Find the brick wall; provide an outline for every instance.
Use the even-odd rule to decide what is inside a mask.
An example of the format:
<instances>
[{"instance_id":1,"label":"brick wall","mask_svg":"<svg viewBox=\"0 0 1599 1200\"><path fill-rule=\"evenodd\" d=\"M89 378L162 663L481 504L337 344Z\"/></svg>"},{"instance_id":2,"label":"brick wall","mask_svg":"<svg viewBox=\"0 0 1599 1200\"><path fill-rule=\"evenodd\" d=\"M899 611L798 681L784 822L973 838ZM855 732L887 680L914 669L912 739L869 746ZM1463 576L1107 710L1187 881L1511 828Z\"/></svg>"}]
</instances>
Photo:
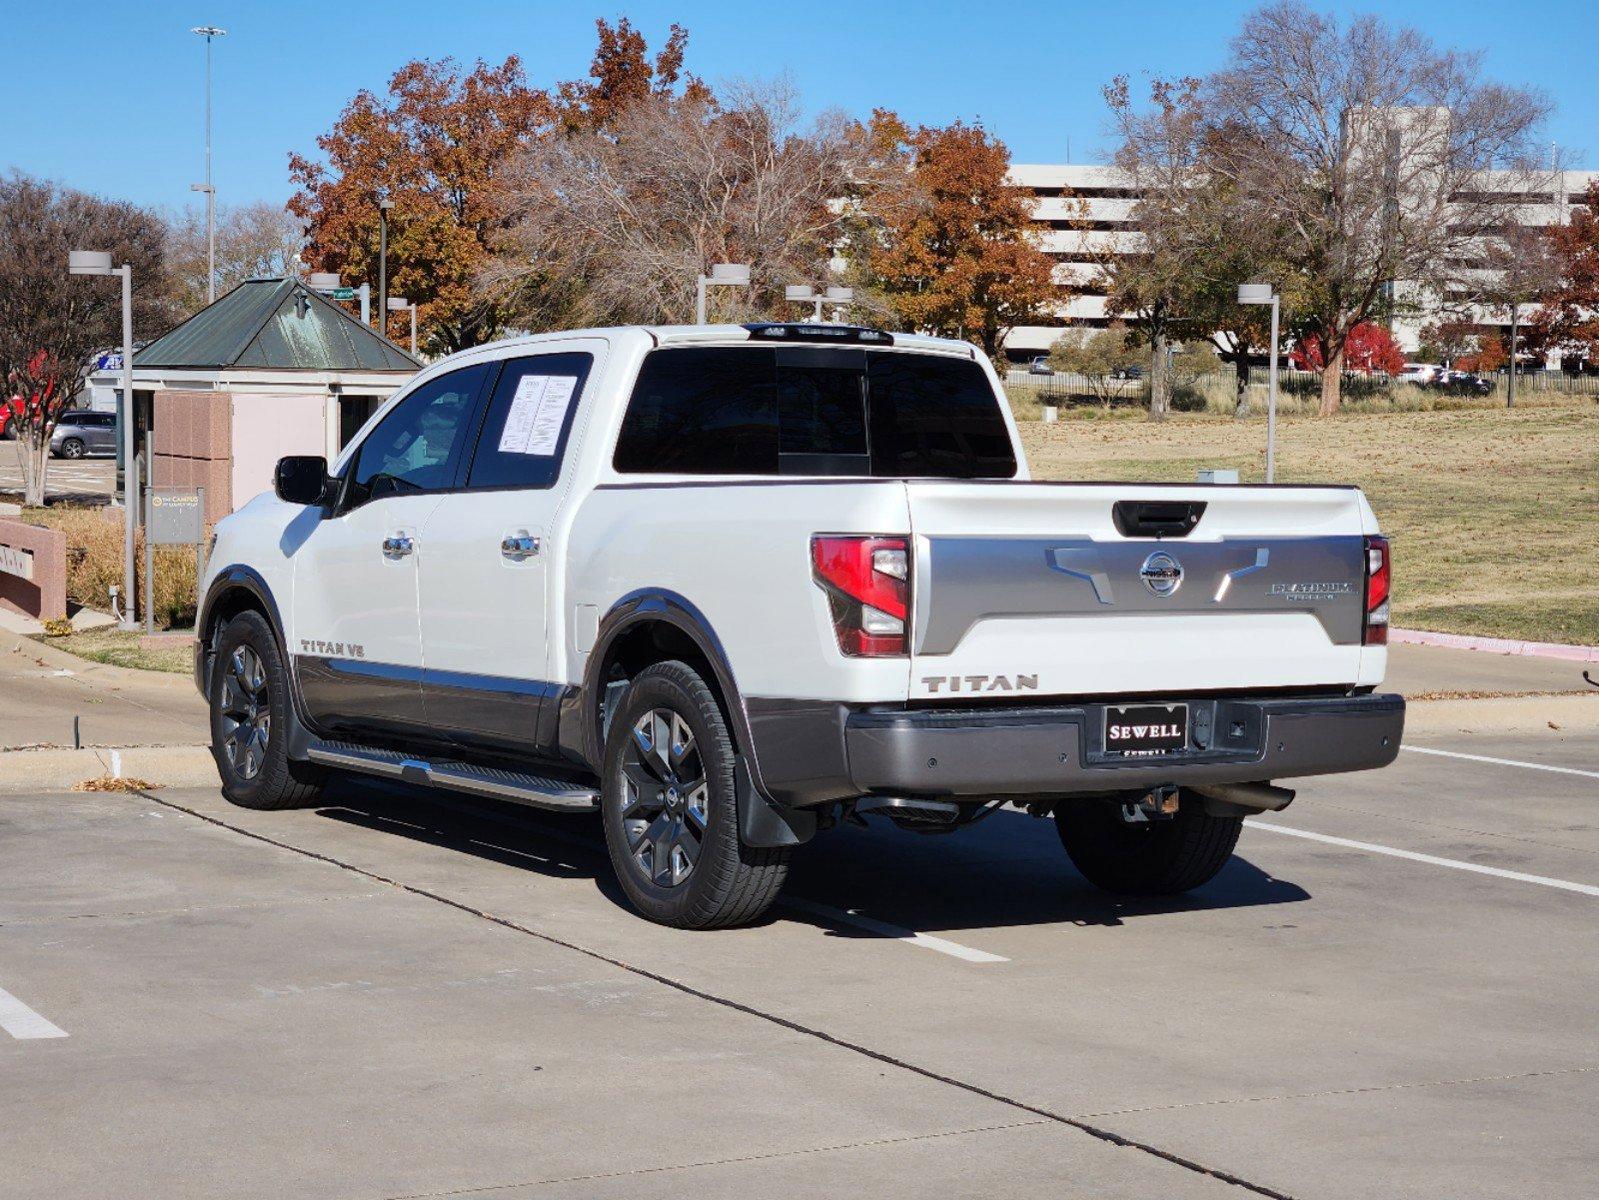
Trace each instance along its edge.
<instances>
[{"instance_id":1,"label":"brick wall","mask_svg":"<svg viewBox=\"0 0 1599 1200\"><path fill-rule=\"evenodd\" d=\"M206 488L206 522L211 525L233 510L232 485L232 396L224 391L156 391L154 398L152 485L156 487Z\"/></svg>"},{"instance_id":2,"label":"brick wall","mask_svg":"<svg viewBox=\"0 0 1599 1200\"><path fill-rule=\"evenodd\" d=\"M66 617L67 540L64 533L11 519L0 518L0 605L12 611L47 620ZM19 570L32 578L24 578L12 571Z\"/></svg>"}]
</instances>

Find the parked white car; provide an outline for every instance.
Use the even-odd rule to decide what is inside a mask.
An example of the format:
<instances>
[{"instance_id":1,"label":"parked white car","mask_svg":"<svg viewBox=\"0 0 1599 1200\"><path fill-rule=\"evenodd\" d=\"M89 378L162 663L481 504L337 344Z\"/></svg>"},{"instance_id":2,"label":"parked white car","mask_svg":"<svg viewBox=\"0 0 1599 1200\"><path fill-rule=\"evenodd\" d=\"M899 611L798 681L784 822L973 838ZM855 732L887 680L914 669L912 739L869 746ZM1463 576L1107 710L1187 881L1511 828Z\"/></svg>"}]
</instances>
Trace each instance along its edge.
<instances>
[{"instance_id":1,"label":"parked white car","mask_svg":"<svg viewBox=\"0 0 1599 1200\"><path fill-rule=\"evenodd\" d=\"M275 487L220 523L203 589L195 676L212 709L213 748L226 797L251 808L307 803L335 767L555 808L600 809L613 864L630 903L653 920L695 928L753 921L783 886L791 849L831 825L873 814L922 833L955 830L1006 804L1055 820L1070 858L1093 883L1123 892L1171 893L1202 885L1228 861L1245 815L1283 807L1294 794L1272 780L1384 766L1398 754L1405 704L1377 691L1386 663L1389 548L1356 488L1033 483L993 368L969 344L832 324L598 329L517 339L464 352L432 366L377 413L330 469L321 458L284 458Z\"/></svg>"},{"instance_id":2,"label":"parked white car","mask_svg":"<svg viewBox=\"0 0 1599 1200\"><path fill-rule=\"evenodd\" d=\"M1401 372L1394 377L1396 381L1401 382L1426 385L1434 382L1444 369L1440 364L1415 363L1406 362Z\"/></svg>"}]
</instances>

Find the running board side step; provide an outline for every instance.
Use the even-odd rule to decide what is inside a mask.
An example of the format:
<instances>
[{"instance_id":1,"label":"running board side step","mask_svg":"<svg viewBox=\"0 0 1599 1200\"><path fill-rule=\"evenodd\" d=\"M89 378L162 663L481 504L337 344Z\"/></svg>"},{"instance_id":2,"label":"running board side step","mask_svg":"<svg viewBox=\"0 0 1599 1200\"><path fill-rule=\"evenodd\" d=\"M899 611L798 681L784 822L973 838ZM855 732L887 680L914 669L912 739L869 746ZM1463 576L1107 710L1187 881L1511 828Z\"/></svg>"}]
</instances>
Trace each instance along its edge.
<instances>
[{"instance_id":1,"label":"running board side step","mask_svg":"<svg viewBox=\"0 0 1599 1200\"><path fill-rule=\"evenodd\" d=\"M427 761L398 752L376 749L349 743L316 740L306 750L309 760L326 766L522 803L545 809L565 811L593 811L599 806L596 790L569 781L454 761Z\"/></svg>"}]
</instances>

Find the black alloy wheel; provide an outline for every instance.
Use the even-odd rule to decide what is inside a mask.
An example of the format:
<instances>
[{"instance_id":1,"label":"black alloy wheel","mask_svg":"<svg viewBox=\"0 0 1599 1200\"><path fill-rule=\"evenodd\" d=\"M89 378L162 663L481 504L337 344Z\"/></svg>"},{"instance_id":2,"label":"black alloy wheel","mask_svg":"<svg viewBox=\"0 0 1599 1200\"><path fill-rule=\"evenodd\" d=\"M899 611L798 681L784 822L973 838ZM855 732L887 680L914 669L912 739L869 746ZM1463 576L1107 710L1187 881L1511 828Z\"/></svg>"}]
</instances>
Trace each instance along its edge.
<instances>
[{"instance_id":1,"label":"black alloy wheel","mask_svg":"<svg viewBox=\"0 0 1599 1200\"><path fill-rule=\"evenodd\" d=\"M602 774L602 813L606 843L620 884L633 907L651 920L680 928L705 929L749 923L767 910L786 879L789 849L747 847L740 840L735 779L736 753L723 710L702 677L684 662L670 661L645 667L629 684L609 719Z\"/></svg>"}]
</instances>

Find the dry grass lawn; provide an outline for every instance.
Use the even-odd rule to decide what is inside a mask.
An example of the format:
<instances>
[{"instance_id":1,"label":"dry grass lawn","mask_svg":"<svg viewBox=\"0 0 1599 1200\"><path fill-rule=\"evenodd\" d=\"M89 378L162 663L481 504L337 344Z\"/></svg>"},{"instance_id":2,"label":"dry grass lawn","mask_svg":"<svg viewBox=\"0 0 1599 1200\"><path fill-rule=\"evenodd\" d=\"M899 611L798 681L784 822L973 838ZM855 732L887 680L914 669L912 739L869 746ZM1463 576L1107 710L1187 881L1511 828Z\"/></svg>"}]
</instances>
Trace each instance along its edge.
<instances>
[{"instance_id":1,"label":"dry grass lawn","mask_svg":"<svg viewBox=\"0 0 1599 1200\"><path fill-rule=\"evenodd\" d=\"M1353 483L1363 487L1395 549L1395 623L1405 627L1593 645L1599 636L1599 402L1576 397L1513 410L1484 407L1459 411L1351 413L1329 420L1291 415L1278 421L1277 482L1282 483ZM1025 420L1020 427L1035 478L1193 482L1200 467L1236 467L1245 483L1264 480L1265 421L1207 414L1175 414L1162 424L1133 413L1063 420L1054 426Z\"/></svg>"},{"instance_id":2,"label":"dry grass lawn","mask_svg":"<svg viewBox=\"0 0 1599 1200\"><path fill-rule=\"evenodd\" d=\"M88 660L117 666L182 674L192 673L194 663L192 643L181 643L148 648L140 646L140 633L100 628L78 632L65 636L42 639L48 644Z\"/></svg>"}]
</instances>

